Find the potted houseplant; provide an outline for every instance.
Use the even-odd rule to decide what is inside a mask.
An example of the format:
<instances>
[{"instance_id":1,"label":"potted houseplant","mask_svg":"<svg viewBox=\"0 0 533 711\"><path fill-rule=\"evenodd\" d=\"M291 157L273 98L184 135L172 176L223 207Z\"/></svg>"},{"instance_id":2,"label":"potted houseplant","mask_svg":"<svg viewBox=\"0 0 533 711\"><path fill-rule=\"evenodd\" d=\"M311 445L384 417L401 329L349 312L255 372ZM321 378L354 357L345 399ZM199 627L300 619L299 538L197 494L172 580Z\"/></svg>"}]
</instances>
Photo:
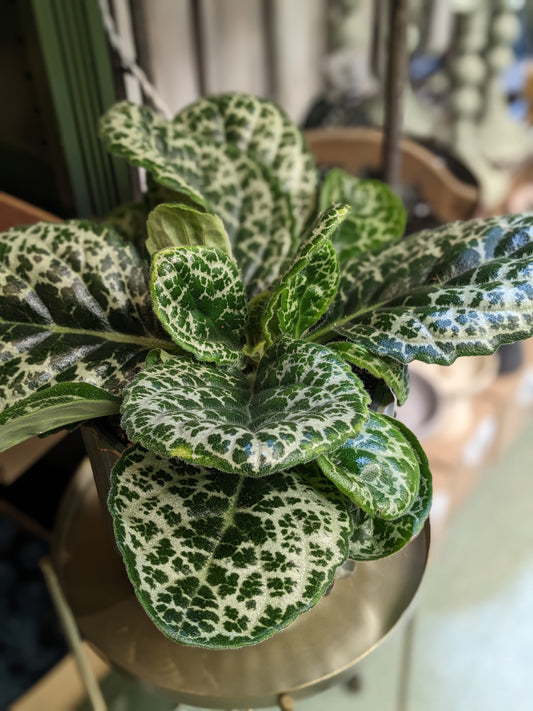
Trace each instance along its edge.
<instances>
[{"instance_id":1,"label":"potted houseplant","mask_svg":"<svg viewBox=\"0 0 533 711\"><path fill-rule=\"evenodd\" d=\"M386 186L374 181L358 181L340 170L330 171L320 185L314 163L297 128L272 104L247 95L231 94L201 100L167 122L147 108L121 102L103 117L100 132L109 150L148 171L148 190L140 203L123 207L104 224L81 221L13 228L1 236L2 319L0 442L3 449L32 436L100 417L122 432L127 446L112 472L109 500L116 540L139 600L158 628L175 642L217 650L256 644L284 628L323 597L337 570L347 559L372 560L396 552L420 530L431 506L431 477L423 451L409 430L378 410L394 396L401 404L408 394L407 363L414 359L446 365L462 355L490 353L501 344L528 337L533 331L533 217L515 216L456 223L401 239L406 218L400 202Z\"/></svg>"}]
</instances>

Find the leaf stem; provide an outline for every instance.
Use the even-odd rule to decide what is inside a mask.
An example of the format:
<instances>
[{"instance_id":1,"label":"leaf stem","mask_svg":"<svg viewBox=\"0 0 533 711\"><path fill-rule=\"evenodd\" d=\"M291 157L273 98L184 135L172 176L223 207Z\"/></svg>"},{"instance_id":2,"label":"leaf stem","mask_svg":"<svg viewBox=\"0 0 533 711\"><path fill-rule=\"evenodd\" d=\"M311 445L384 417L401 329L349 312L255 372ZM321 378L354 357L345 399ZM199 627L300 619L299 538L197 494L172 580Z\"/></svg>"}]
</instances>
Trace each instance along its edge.
<instances>
[{"instance_id":1,"label":"leaf stem","mask_svg":"<svg viewBox=\"0 0 533 711\"><path fill-rule=\"evenodd\" d=\"M50 333L61 334L81 335L108 341L135 344L150 349L162 348L168 351L169 349L175 352L182 350L173 341L146 336L140 336L112 331L101 331L71 328L54 325L51 328L46 325L1 321L0 322L12 325L19 325L23 326L34 325L38 326L43 331L49 331Z\"/></svg>"},{"instance_id":2,"label":"leaf stem","mask_svg":"<svg viewBox=\"0 0 533 711\"><path fill-rule=\"evenodd\" d=\"M337 319L305 337L305 339L312 342L325 343L329 340L328 336L331 336L334 332L336 328L352 321L364 314L376 310L389 302L385 300L374 304L369 304L366 308L362 308L342 318Z\"/></svg>"}]
</instances>

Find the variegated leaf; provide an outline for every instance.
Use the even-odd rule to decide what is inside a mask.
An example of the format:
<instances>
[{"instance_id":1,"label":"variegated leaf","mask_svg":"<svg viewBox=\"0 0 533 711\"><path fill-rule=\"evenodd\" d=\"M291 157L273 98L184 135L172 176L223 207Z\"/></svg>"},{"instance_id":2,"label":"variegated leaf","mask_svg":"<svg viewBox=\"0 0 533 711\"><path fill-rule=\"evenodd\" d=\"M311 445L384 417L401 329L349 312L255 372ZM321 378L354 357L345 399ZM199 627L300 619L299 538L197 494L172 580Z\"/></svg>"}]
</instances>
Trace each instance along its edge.
<instances>
[{"instance_id":1,"label":"variegated leaf","mask_svg":"<svg viewBox=\"0 0 533 711\"><path fill-rule=\"evenodd\" d=\"M146 106L124 101L113 105L100 121L100 136L111 153L127 159L134 165L144 168L151 172L158 183L190 198L194 203L209 208L206 198L202 191L202 166L197 160L201 153L198 143L193 137L173 128L170 123ZM220 150L213 150L211 160L212 164L211 169L213 176L222 174L221 164L226 163ZM180 172L175 169L179 164Z\"/></svg>"},{"instance_id":2,"label":"variegated leaf","mask_svg":"<svg viewBox=\"0 0 533 711\"><path fill-rule=\"evenodd\" d=\"M245 342L244 328L247 316L246 299L243 286L239 277L237 265L231 257L218 249L205 247L178 247L155 252L152 264L152 296L155 310L163 325L175 342L185 349L192 352L198 359L226 363L232 363L239 359Z\"/></svg>"},{"instance_id":3,"label":"variegated leaf","mask_svg":"<svg viewBox=\"0 0 533 711\"><path fill-rule=\"evenodd\" d=\"M329 208L319 216L308 238L301 248L293 263L274 291L266 307L263 319L263 328L266 339L269 344L284 334L299 337L318 320L327 309L336 294L338 286L338 265L337 256L330 240L331 235L346 217L349 208L337 205Z\"/></svg>"},{"instance_id":4,"label":"variegated leaf","mask_svg":"<svg viewBox=\"0 0 533 711\"><path fill-rule=\"evenodd\" d=\"M373 251L398 241L404 233L406 218L406 211L399 197L385 184L377 180L360 180L340 169L336 168L329 171L322 187L319 202L321 210L334 203L346 203L352 208L348 217L332 236L332 242L338 253L341 264L348 259L354 259L365 252Z\"/></svg>"},{"instance_id":5,"label":"variegated leaf","mask_svg":"<svg viewBox=\"0 0 533 711\"><path fill-rule=\"evenodd\" d=\"M43 388L66 382L88 383L119 397L123 388L143 366L146 355L152 347L174 347L162 330L153 311L149 291L147 268L131 245L124 245L112 229L82 221L74 221L61 224L40 223L27 227L15 227L3 234L0 243L0 410L20 402Z\"/></svg>"},{"instance_id":6,"label":"variegated leaf","mask_svg":"<svg viewBox=\"0 0 533 711\"><path fill-rule=\"evenodd\" d=\"M37 392L0 412L0 452L35 435L42 435L62 428L72 423L119 413L120 400L101 389L84 383L60 383Z\"/></svg>"},{"instance_id":7,"label":"variegated leaf","mask_svg":"<svg viewBox=\"0 0 533 711\"><path fill-rule=\"evenodd\" d=\"M146 247L146 242L147 234L146 223L149 212L147 201L144 197L140 202L132 202L121 205L114 210L102 220L105 224L114 228L119 235L124 241L134 245L140 255L147 258Z\"/></svg>"},{"instance_id":8,"label":"variegated leaf","mask_svg":"<svg viewBox=\"0 0 533 711\"><path fill-rule=\"evenodd\" d=\"M230 144L247 153L256 161L266 166L281 186L283 191L290 195L298 233L303 228L315 207L317 180L314 159L306 145L302 133L279 106L268 101L248 94L229 93L201 99L183 110L174 118L174 125L190 133L220 143Z\"/></svg>"},{"instance_id":9,"label":"variegated leaf","mask_svg":"<svg viewBox=\"0 0 533 711\"><path fill-rule=\"evenodd\" d=\"M348 498L372 516L378 516L384 519L396 519L410 508L418 492L420 475L418 459L411 445L393 419L371 411L369 417L356 437L348 439L340 448L318 457L317 462L322 470Z\"/></svg>"},{"instance_id":10,"label":"variegated leaf","mask_svg":"<svg viewBox=\"0 0 533 711\"><path fill-rule=\"evenodd\" d=\"M420 483L417 495L409 511L394 520L385 520L381 518L371 516L358 507L354 507L351 512L354 528L350 544L350 552L349 557L355 560L376 560L392 554L398 551L420 532L430 511L432 498L432 479L426 455L415 437L402 423L396 422L396 426L401 430L406 438L410 442L419 462L420 472Z\"/></svg>"},{"instance_id":11,"label":"variegated leaf","mask_svg":"<svg viewBox=\"0 0 533 711\"><path fill-rule=\"evenodd\" d=\"M147 224L148 238L145 246L152 255L157 251L171 247L188 247L199 246L216 248L231 255L231 246L222 221L217 216L197 210L187 205L172 203L161 203L148 215Z\"/></svg>"},{"instance_id":12,"label":"variegated leaf","mask_svg":"<svg viewBox=\"0 0 533 711\"><path fill-rule=\"evenodd\" d=\"M150 617L163 633L179 643L217 649L256 644L284 628L318 601L332 580L336 567L346 559L351 523L345 500L332 484L313 471L294 469L260 480L243 477L229 477L219 472L195 468L179 460L166 460L135 445L125 452L113 470L109 505L113 516L116 538L137 596Z\"/></svg>"},{"instance_id":13,"label":"variegated leaf","mask_svg":"<svg viewBox=\"0 0 533 711\"><path fill-rule=\"evenodd\" d=\"M100 131L109 151L129 160L132 164L146 168L160 184L176 191L176 202L183 202L180 196L187 196L191 202L219 216L224 224L233 248L233 252L249 295L263 291L278 278L297 249L297 242L289 200L263 167L234 146L207 141L204 136L184 132L183 125L166 121L146 107L122 101L110 109L102 119Z\"/></svg>"},{"instance_id":14,"label":"variegated leaf","mask_svg":"<svg viewBox=\"0 0 533 711\"><path fill-rule=\"evenodd\" d=\"M332 330L380 355L388 355L404 363L417 359L432 363L449 364L459 356L491 353L501 344L527 337L533 333L533 215L490 218L448 225L438 229L424 231L380 252L344 265L337 297L313 339L331 338Z\"/></svg>"},{"instance_id":15,"label":"variegated leaf","mask_svg":"<svg viewBox=\"0 0 533 711\"><path fill-rule=\"evenodd\" d=\"M366 418L369 396L347 366L328 349L303 341L294 341L286 338L279 341L267 351L260 363L254 379L238 371L226 372L207 364L190 362L180 358L169 359L161 366L147 367L125 391L122 424L131 440L165 456L176 456L194 463L252 477L262 477L312 459L339 446L359 430Z\"/></svg>"},{"instance_id":16,"label":"variegated leaf","mask_svg":"<svg viewBox=\"0 0 533 711\"><path fill-rule=\"evenodd\" d=\"M379 356L359 344L346 341L327 342L327 346L346 362L366 371L378 379L382 379L394 394L399 405L404 404L409 393L409 375L407 366L392 358L385 356Z\"/></svg>"}]
</instances>

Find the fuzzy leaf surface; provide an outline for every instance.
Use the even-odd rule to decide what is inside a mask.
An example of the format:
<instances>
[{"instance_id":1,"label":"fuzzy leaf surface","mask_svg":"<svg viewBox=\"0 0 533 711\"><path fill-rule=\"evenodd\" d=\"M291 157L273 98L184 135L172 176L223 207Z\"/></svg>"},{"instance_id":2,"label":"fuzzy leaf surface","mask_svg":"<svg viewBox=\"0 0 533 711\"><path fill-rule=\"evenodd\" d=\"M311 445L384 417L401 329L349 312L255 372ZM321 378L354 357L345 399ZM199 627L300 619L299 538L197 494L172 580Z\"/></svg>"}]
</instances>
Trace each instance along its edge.
<instances>
[{"instance_id":1,"label":"fuzzy leaf surface","mask_svg":"<svg viewBox=\"0 0 533 711\"><path fill-rule=\"evenodd\" d=\"M152 255L157 251L171 247L188 247L199 246L216 248L231 255L231 246L222 221L215 215L199 211L187 205L171 203L161 203L149 214L147 222L148 239L145 246Z\"/></svg>"},{"instance_id":2,"label":"fuzzy leaf surface","mask_svg":"<svg viewBox=\"0 0 533 711\"><path fill-rule=\"evenodd\" d=\"M147 267L132 246L123 244L117 235L109 228L82 221L74 221L61 224L40 223L27 227L15 227L3 234L0 245L0 410L22 402L36 392L60 383L87 383L116 396L143 366L145 357L151 348L172 346L157 321L150 299Z\"/></svg>"},{"instance_id":3,"label":"fuzzy leaf surface","mask_svg":"<svg viewBox=\"0 0 533 711\"><path fill-rule=\"evenodd\" d=\"M319 202L321 210L334 203L345 203L351 207L351 212L345 221L341 224L332 237L332 241L337 251L341 263L369 251L373 251L398 241L404 233L406 220L406 211L399 197L385 184L377 180L361 180L338 168L329 171L322 187Z\"/></svg>"},{"instance_id":4,"label":"fuzzy leaf surface","mask_svg":"<svg viewBox=\"0 0 533 711\"><path fill-rule=\"evenodd\" d=\"M410 508L418 491L420 475L418 459L410 443L396 425L394 420L384 415L370 411L367 419L357 437L348 439L340 448L318 457L317 462L324 473L351 500L370 515L388 519L398 518Z\"/></svg>"},{"instance_id":5,"label":"fuzzy leaf surface","mask_svg":"<svg viewBox=\"0 0 533 711\"><path fill-rule=\"evenodd\" d=\"M333 578L335 567L346 559L351 523L345 500L333 485L314 471L294 469L263 479L236 477L196 468L182 461L165 459L136 445L126 450L113 470L109 505L113 516L116 539L138 598L150 617L163 633L179 643L217 649L237 647L258 643L284 628L318 601Z\"/></svg>"},{"instance_id":6,"label":"fuzzy leaf surface","mask_svg":"<svg viewBox=\"0 0 533 711\"><path fill-rule=\"evenodd\" d=\"M205 136L185 132L183 124L166 121L147 107L121 102L112 107L101 120L100 132L110 152L150 171L155 181L176 192L176 202L183 202L182 196L187 197L189 202L220 217L229 236L233 252L249 295L261 292L277 279L297 250L297 242L289 198L263 167L233 145L206 141Z\"/></svg>"},{"instance_id":7,"label":"fuzzy leaf surface","mask_svg":"<svg viewBox=\"0 0 533 711\"><path fill-rule=\"evenodd\" d=\"M339 277L338 262L335 250L330 240L331 235L346 217L349 208L337 205L329 208L319 216L308 238L301 248L289 270L281 279L266 308L263 320L263 329L268 342L272 342L284 334L298 338L324 314L337 292Z\"/></svg>"},{"instance_id":8,"label":"fuzzy leaf surface","mask_svg":"<svg viewBox=\"0 0 533 711\"><path fill-rule=\"evenodd\" d=\"M376 560L395 553L407 544L415 536L420 532L430 511L432 498L432 479L426 455L415 436L401 423L396 422L396 426L402 431L407 440L409 440L418 459L420 470L420 483L418 492L410 509L400 517L394 520L385 520L381 518L371 516L360 508L354 507L351 512L354 528L350 543L350 552L349 557L355 560Z\"/></svg>"},{"instance_id":9,"label":"fuzzy leaf surface","mask_svg":"<svg viewBox=\"0 0 533 711\"><path fill-rule=\"evenodd\" d=\"M299 233L314 209L317 180L314 159L306 144L302 133L279 106L261 98L239 93L228 93L201 99L182 111L174 118L174 125L182 127L188 133L217 142L233 145L267 168L281 186L283 192L289 194Z\"/></svg>"},{"instance_id":10,"label":"fuzzy leaf surface","mask_svg":"<svg viewBox=\"0 0 533 711\"><path fill-rule=\"evenodd\" d=\"M120 400L97 387L83 383L60 383L40 391L7 408L0 413L0 451L3 451L35 435L41 435L54 431L81 420L96 418L118 413L120 408Z\"/></svg>"},{"instance_id":11,"label":"fuzzy leaf surface","mask_svg":"<svg viewBox=\"0 0 533 711\"><path fill-rule=\"evenodd\" d=\"M140 442L146 448L165 456L177 456L196 464L253 477L262 477L312 459L341 445L349 436L358 431L367 417L369 398L360 381L354 377L349 368L328 349L307 342L282 339L267 351L260 362L254 383L241 371L228 372L204 363L195 363L179 358L170 359L160 366L147 367L126 390L122 407L123 417L122 424L131 440Z\"/></svg>"},{"instance_id":12,"label":"fuzzy leaf surface","mask_svg":"<svg viewBox=\"0 0 533 711\"><path fill-rule=\"evenodd\" d=\"M519 215L489 218L450 224L434 230L425 230L375 254L363 256L342 266L338 296L315 335L318 340L330 329L380 355L388 355L404 363L416 359L432 363L449 364L459 356L491 353L501 344L528 337L533 333L533 215Z\"/></svg>"},{"instance_id":13,"label":"fuzzy leaf surface","mask_svg":"<svg viewBox=\"0 0 533 711\"><path fill-rule=\"evenodd\" d=\"M232 258L218 249L205 247L179 248L160 250L153 257L151 291L155 310L163 325L175 342L183 348L191 352L200 360L214 361L220 363L232 363L239 359L245 341L244 328L247 316L246 297L236 264Z\"/></svg>"},{"instance_id":14,"label":"fuzzy leaf surface","mask_svg":"<svg viewBox=\"0 0 533 711\"><path fill-rule=\"evenodd\" d=\"M409 393L409 375L407 366L392 358L385 356L379 356L359 344L346 341L329 342L327 346L346 362L366 371L375 377L383 380L394 394L400 406L405 402Z\"/></svg>"}]
</instances>

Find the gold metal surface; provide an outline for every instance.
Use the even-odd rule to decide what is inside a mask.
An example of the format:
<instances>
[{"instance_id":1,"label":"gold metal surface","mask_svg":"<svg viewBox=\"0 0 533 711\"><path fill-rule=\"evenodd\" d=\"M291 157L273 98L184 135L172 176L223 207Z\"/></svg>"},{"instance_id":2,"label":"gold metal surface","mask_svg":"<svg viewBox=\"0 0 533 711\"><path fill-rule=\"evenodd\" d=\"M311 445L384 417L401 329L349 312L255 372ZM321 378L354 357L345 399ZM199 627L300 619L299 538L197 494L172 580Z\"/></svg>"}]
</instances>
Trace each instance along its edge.
<instances>
[{"instance_id":1,"label":"gold metal surface","mask_svg":"<svg viewBox=\"0 0 533 711\"><path fill-rule=\"evenodd\" d=\"M353 574L336 582L331 593L312 610L299 617L288 629L258 645L237 650L213 651L179 645L163 636L145 614L135 596L107 526L88 463L78 471L64 500L57 522L54 561L64 590L83 635L112 664L138 678L159 693L177 701L213 708L274 706L282 693L298 698L322 690L349 673L352 666L381 642L406 610L415 595L425 568L429 546L429 529L427 525L422 533L399 553L373 563L358 563Z\"/></svg>"}]
</instances>

